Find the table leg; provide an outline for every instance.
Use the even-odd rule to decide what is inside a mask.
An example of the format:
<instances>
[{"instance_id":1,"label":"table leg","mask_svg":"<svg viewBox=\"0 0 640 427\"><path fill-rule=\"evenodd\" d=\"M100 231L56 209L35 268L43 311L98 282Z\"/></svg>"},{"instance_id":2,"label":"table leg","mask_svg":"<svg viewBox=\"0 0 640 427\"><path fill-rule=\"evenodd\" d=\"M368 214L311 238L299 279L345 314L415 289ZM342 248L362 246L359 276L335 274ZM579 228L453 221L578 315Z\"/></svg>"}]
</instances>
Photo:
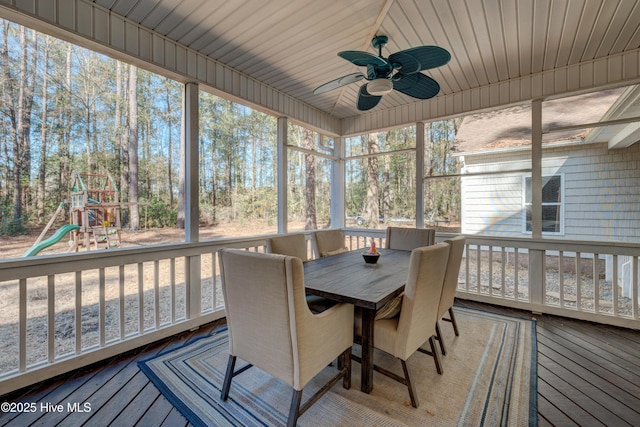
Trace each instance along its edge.
<instances>
[{"instance_id":1,"label":"table leg","mask_svg":"<svg viewBox=\"0 0 640 427\"><path fill-rule=\"evenodd\" d=\"M373 390L374 340L374 330L375 310L362 308L362 337L361 348L362 352L361 363L361 392L369 393Z\"/></svg>"}]
</instances>

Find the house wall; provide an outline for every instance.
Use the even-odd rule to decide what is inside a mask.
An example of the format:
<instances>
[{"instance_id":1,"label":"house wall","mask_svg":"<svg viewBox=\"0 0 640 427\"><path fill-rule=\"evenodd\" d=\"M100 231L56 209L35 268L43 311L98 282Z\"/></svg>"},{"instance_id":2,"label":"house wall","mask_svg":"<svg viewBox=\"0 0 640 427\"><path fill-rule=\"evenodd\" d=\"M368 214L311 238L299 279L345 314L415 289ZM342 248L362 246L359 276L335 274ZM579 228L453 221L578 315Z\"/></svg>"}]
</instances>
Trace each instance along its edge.
<instances>
[{"instance_id":1,"label":"house wall","mask_svg":"<svg viewBox=\"0 0 640 427\"><path fill-rule=\"evenodd\" d=\"M579 240L640 242L640 143L621 150L608 150L606 143L599 144L562 146L551 148L547 145L543 151L542 176L562 173L564 177L564 233L556 237ZM504 175L491 175L462 178L462 232L466 234L477 234L497 236L528 236L523 231L523 211L522 173ZM530 151L504 151L464 157L465 173L491 172L531 168Z\"/></svg>"}]
</instances>

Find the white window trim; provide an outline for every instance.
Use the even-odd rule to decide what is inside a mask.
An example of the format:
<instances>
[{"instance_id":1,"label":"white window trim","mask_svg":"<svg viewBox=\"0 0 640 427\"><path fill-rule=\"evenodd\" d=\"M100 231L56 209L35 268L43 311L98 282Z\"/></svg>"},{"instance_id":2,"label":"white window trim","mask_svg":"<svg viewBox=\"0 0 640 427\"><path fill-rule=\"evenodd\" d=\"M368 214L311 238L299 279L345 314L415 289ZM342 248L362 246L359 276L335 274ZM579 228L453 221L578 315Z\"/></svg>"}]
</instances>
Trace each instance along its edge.
<instances>
[{"instance_id":1,"label":"white window trim","mask_svg":"<svg viewBox=\"0 0 640 427\"><path fill-rule=\"evenodd\" d=\"M547 174L542 174L542 180L547 177L560 176L561 182L560 188L561 196L561 203L542 203L542 206L560 206L560 232L553 232L543 231L542 234L547 235L559 236L565 234L565 205L566 201L565 186L565 180L564 173L558 172L559 173ZM533 232L526 229L526 207L532 203L526 203L526 179L531 178L531 174L522 175L522 233L530 236Z\"/></svg>"}]
</instances>

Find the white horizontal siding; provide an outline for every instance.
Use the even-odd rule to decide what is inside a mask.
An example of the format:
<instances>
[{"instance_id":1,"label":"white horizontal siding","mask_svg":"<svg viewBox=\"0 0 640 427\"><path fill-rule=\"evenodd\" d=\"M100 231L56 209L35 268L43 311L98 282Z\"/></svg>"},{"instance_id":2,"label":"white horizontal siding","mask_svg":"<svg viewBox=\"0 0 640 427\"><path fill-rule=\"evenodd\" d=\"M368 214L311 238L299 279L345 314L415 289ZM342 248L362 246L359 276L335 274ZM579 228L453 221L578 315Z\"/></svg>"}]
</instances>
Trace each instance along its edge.
<instances>
[{"instance_id":1,"label":"white horizontal siding","mask_svg":"<svg viewBox=\"0 0 640 427\"><path fill-rule=\"evenodd\" d=\"M521 175L490 175L486 176L468 177L462 179L461 184L462 198L462 234L476 234L502 236L512 236L521 234L521 202L522 192Z\"/></svg>"},{"instance_id":2,"label":"white horizontal siding","mask_svg":"<svg viewBox=\"0 0 640 427\"><path fill-rule=\"evenodd\" d=\"M582 147L575 151L575 146L545 148L543 152L542 174L562 173L564 177L564 211L565 231L564 238L578 240L594 240L640 242L640 149L639 143L622 150L608 151L606 142ZM481 234L501 236L522 236L522 175L471 177L462 179L462 232L466 234ZM493 162L490 153L483 156L473 156L466 159L475 163L464 166L467 172L478 172L496 168L493 164L483 165L482 161ZM505 170L520 168L528 162L521 160L522 154L517 152L518 159L510 163L505 161L504 154L500 154L501 168Z\"/></svg>"}]
</instances>

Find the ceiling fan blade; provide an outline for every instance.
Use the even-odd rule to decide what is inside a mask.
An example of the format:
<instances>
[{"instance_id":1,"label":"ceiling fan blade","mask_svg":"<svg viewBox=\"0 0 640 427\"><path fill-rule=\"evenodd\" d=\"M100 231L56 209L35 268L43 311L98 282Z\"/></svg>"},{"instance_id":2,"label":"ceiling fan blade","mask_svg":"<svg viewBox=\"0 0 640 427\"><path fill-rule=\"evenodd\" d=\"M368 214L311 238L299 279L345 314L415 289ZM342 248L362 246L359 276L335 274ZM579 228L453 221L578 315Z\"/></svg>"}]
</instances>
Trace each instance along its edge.
<instances>
[{"instance_id":1,"label":"ceiling fan blade","mask_svg":"<svg viewBox=\"0 0 640 427\"><path fill-rule=\"evenodd\" d=\"M420 73L409 74L397 73L392 80L394 89L407 95L420 99L428 99L437 95L440 90L439 84L432 78Z\"/></svg>"},{"instance_id":2,"label":"ceiling fan blade","mask_svg":"<svg viewBox=\"0 0 640 427\"><path fill-rule=\"evenodd\" d=\"M328 82L316 88L313 92L315 94L321 94L338 88L359 81L364 78L364 75L360 73L354 73L336 79Z\"/></svg>"},{"instance_id":3,"label":"ceiling fan blade","mask_svg":"<svg viewBox=\"0 0 640 427\"><path fill-rule=\"evenodd\" d=\"M417 73L423 70L439 67L448 63L451 58L450 54L447 50L437 46L419 46L394 53L389 56L389 60L394 68L398 68L403 74L410 74Z\"/></svg>"},{"instance_id":4,"label":"ceiling fan blade","mask_svg":"<svg viewBox=\"0 0 640 427\"><path fill-rule=\"evenodd\" d=\"M362 85L359 91L357 101L357 106L358 110L364 111L369 110L373 108L378 104L382 97L383 96L377 96L369 94L365 87L368 85Z\"/></svg>"},{"instance_id":5,"label":"ceiling fan blade","mask_svg":"<svg viewBox=\"0 0 640 427\"><path fill-rule=\"evenodd\" d=\"M339 56L348 61L349 61L358 66L365 66L369 65L378 66L383 66L387 65L387 61L384 59L379 57L374 54L362 51L343 51L338 53Z\"/></svg>"}]
</instances>

